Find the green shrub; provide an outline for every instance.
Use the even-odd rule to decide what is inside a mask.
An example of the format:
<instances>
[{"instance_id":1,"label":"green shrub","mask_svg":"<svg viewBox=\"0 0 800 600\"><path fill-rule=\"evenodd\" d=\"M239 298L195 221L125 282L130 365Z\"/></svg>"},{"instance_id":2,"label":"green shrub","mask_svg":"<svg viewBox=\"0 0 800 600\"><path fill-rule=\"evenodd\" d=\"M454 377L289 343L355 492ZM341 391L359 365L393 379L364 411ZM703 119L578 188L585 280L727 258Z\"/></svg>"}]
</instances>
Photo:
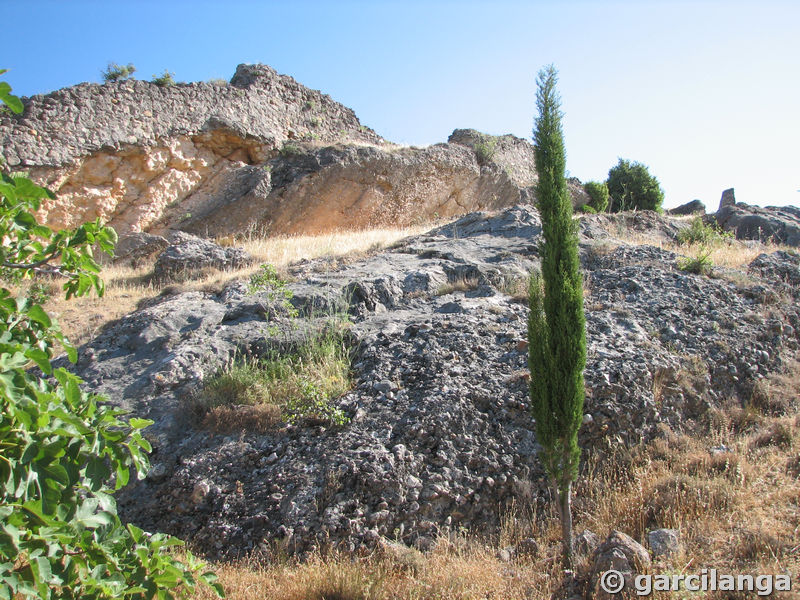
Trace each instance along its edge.
<instances>
[{"instance_id":1,"label":"green shrub","mask_svg":"<svg viewBox=\"0 0 800 600\"><path fill-rule=\"evenodd\" d=\"M125 66L110 62L105 70L100 72L105 82L112 82L131 78L136 70L135 66L131 63Z\"/></svg>"},{"instance_id":2,"label":"green shrub","mask_svg":"<svg viewBox=\"0 0 800 600\"><path fill-rule=\"evenodd\" d=\"M652 210L660 212L664 198L664 194L657 179L650 174L647 167L641 163L625 160L620 158L618 164L609 170L607 184L610 200L610 212L616 212L626 210Z\"/></svg>"},{"instance_id":3,"label":"green shrub","mask_svg":"<svg viewBox=\"0 0 800 600\"><path fill-rule=\"evenodd\" d=\"M584 212L597 213L602 213L607 210L609 201L609 193L607 184L604 182L590 181L584 184L584 189L590 197L590 202L584 208Z\"/></svg>"},{"instance_id":4,"label":"green shrub","mask_svg":"<svg viewBox=\"0 0 800 600\"><path fill-rule=\"evenodd\" d=\"M54 370L51 360L57 347L65 350L70 361L75 362L78 354L40 304L30 297L14 298L7 288L0 290L0 482L0 598L171 598L192 595L199 580L213 586L220 597L223 593L211 573L202 573L203 566L187 551L183 563L172 556L170 548L183 543L167 535L146 533L134 525L121 523L112 494L128 483L132 472L141 480L149 469L147 455L151 447L140 431L152 422L138 418L122 419L123 412L100 397L81 390L82 380L62 367ZM112 256L117 234L97 221L57 233L38 223L34 215L42 202L55 196L26 177L0 173L0 278L26 279L41 271L66 278L63 288L67 297L84 295L94 289L102 296L104 289L92 251L93 245ZM8 97L10 86L0 84L0 101ZM8 107L19 113L19 102L10 102ZM35 365L45 377L32 370Z\"/></svg>"},{"instance_id":5,"label":"green shrub","mask_svg":"<svg viewBox=\"0 0 800 600\"><path fill-rule=\"evenodd\" d=\"M152 83L164 87L175 85L174 73L164 70L163 74L159 76L153 75Z\"/></svg>"},{"instance_id":6,"label":"green shrub","mask_svg":"<svg viewBox=\"0 0 800 600\"><path fill-rule=\"evenodd\" d=\"M287 311L290 317L296 317L298 314L297 309L290 303L294 293L287 286L286 282L282 279L273 265L269 264L264 264L260 266L259 270L250 277L248 288L248 293L253 294L261 292L267 292L269 304L279 304Z\"/></svg>"},{"instance_id":7,"label":"green shrub","mask_svg":"<svg viewBox=\"0 0 800 600\"><path fill-rule=\"evenodd\" d=\"M591 205L587 204L581 207L580 208L581 212L585 213L586 214L597 214L597 212Z\"/></svg>"},{"instance_id":8,"label":"green shrub","mask_svg":"<svg viewBox=\"0 0 800 600\"><path fill-rule=\"evenodd\" d=\"M677 238L678 244L692 244L697 243L707 245L715 245L732 239L733 235L728 232L723 232L711 224L704 224L702 217L695 217L692 221L690 227L683 229L678 233Z\"/></svg>"}]
</instances>

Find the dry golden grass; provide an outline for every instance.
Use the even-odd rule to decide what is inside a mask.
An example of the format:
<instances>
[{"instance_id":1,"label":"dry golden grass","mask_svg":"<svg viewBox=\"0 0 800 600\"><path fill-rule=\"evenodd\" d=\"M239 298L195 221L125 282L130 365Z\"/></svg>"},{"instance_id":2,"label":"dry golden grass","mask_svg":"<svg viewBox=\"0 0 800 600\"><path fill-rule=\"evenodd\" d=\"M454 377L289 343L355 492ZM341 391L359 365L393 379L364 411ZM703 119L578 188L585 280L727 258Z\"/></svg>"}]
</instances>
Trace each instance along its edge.
<instances>
[{"instance_id":1,"label":"dry golden grass","mask_svg":"<svg viewBox=\"0 0 800 600\"><path fill-rule=\"evenodd\" d=\"M64 301L59 281L38 281L49 293L50 298L45 305L46 310L59 322L63 330L74 344L82 344L98 334L104 325L136 310L142 301L164 294L185 291L217 292L232 280L248 278L257 271L261 264L268 263L282 270L298 260L331 257L331 267L335 267L337 261L350 260L387 247L406 237L428 231L434 225L429 224L413 227L330 233L316 236L283 236L268 238L249 236L237 241L230 238L219 240L224 244L234 244L243 248L256 259L252 266L230 271L209 270L199 273L190 281L175 284L159 285L151 280L152 264L139 266L135 269L123 266L106 266L101 274L106 284L106 294L101 298L93 295Z\"/></svg>"},{"instance_id":2,"label":"dry golden grass","mask_svg":"<svg viewBox=\"0 0 800 600\"><path fill-rule=\"evenodd\" d=\"M614 235L618 242L598 242L596 252L606 254L618 246L619 242L634 245L651 245L684 256L693 257L702 252L710 252L709 256L715 266L734 269L739 269L746 266L759 255L763 253L770 253L780 250L797 251L788 246L771 242L757 244L747 243L734 239L724 240L707 245L700 243L681 244L675 241L666 241L657 235L633 231L622 230Z\"/></svg>"}]
</instances>

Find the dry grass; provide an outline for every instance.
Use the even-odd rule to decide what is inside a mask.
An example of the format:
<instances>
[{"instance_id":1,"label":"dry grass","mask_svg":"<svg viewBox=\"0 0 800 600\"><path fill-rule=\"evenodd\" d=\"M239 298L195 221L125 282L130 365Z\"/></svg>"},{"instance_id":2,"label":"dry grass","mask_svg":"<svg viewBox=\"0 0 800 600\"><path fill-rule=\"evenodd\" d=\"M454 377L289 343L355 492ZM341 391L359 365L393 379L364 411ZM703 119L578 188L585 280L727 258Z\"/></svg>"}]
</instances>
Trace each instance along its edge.
<instances>
[{"instance_id":1,"label":"dry grass","mask_svg":"<svg viewBox=\"0 0 800 600\"><path fill-rule=\"evenodd\" d=\"M655 234L621 229L614 234L615 241L598 242L591 251L599 255L608 254L621 243L633 245L650 245L685 256L691 257L698 256L701 252L710 251L709 257L715 266L736 269L746 266L759 255L763 253L771 253L779 250L790 251L796 250L788 246L771 242L757 244L744 242L734 239L724 239L711 244L695 243L686 243L682 244L675 241L667 241Z\"/></svg>"},{"instance_id":2,"label":"dry grass","mask_svg":"<svg viewBox=\"0 0 800 600\"><path fill-rule=\"evenodd\" d=\"M106 284L106 293L101 299L94 295L65 301L59 282L46 280L35 282L44 287L50 298L44 305L49 314L55 317L71 341L79 345L86 342L99 333L103 326L137 309L143 301L165 294L189 291L218 292L228 283L237 279L246 279L258 271L261 264L270 263L281 271L290 265L304 259L331 257L330 268L334 268L339 261L351 260L394 244L403 238L427 231L432 224L394 229L377 229L353 232L339 232L313 236L283 236L268 238L249 236L236 240L229 238L218 240L224 244L234 244L243 248L256 259L252 266L230 271L209 270L199 273L193 280L175 284L160 285L151 280L152 264L142 265L135 269L123 266L108 266L103 269L102 276Z\"/></svg>"},{"instance_id":3,"label":"dry grass","mask_svg":"<svg viewBox=\"0 0 800 600\"><path fill-rule=\"evenodd\" d=\"M476 289L480 284L477 277L462 277L444 284L437 289L435 295L440 296L450 294L457 292L464 292Z\"/></svg>"}]
</instances>

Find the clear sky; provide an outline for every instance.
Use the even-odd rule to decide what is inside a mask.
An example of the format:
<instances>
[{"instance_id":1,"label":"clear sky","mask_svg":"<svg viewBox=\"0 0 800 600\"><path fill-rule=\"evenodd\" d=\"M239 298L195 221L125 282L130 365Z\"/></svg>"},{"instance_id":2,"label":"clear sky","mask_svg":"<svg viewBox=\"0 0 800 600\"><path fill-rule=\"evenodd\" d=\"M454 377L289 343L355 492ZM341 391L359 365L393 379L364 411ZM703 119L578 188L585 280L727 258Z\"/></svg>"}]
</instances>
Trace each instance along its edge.
<instances>
[{"instance_id":1,"label":"clear sky","mask_svg":"<svg viewBox=\"0 0 800 600\"><path fill-rule=\"evenodd\" d=\"M138 78L147 79L168 69L182 82L231 77L238 63L263 62L354 109L361 121L391 141L419 146L444 141L454 128L474 128L492 134L510 133L530 139L533 120L536 71L552 62L559 71L569 172L583 180L603 180L619 157L644 162L663 185L668 208L698 198L715 211L723 188L735 187L737 200L760 205L800 204L800 4L797 0L748 2L726 1L513 2L509 1L306 1L172 0L88 1L0 0L4 41L0 67L11 69L5 77L17 95L31 95L86 81L100 81L100 72L110 61L135 64Z\"/></svg>"}]
</instances>

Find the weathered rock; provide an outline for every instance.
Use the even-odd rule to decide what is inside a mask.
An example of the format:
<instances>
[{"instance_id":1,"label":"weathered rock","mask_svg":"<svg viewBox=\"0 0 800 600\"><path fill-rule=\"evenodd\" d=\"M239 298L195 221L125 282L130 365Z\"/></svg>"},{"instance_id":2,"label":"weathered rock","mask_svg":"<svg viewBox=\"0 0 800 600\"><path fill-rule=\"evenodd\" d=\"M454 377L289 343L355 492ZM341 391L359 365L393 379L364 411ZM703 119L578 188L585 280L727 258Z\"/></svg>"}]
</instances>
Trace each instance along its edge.
<instances>
[{"instance_id":1,"label":"weathered rock","mask_svg":"<svg viewBox=\"0 0 800 600\"><path fill-rule=\"evenodd\" d=\"M72 226L99 217L123 233L154 228L168 208L176 209L178 219L226 196L246 165L257 165L276 155L288 140L312 140L318 143L348 142L378 144L384 141L368 128L361 126L353 112L320 92L305 87L265 65L239 65L230 85L198 83L161 86L145 81L130 80L103 84L82 84L24 100L24 114L0 116L0 152L12 167L27 169L33 178L59 193L55 200L44 201L38 215L54 228Z\"/></svg>"},{"instance_id":2,"label":"weathered rock","mask_svg":"<svg viewBox=\"0 0 800 600\"><path fill-rule=\"evenodd\" d=\"M395 248L333 269L323 258L292 266L294 302L302 317L291 321L281 304L272 305L268 292L250 295L241 281L216 294L194 292L168 297L115 323L80 351L77 371L90 389L108 394L115 403L157 422L147 430L156 447L155 461L168 476L151 477L119 496L120 511L149 530L165 530L181 536L212 555L234 555L273 541L300 555L325 543L352 548L373 548L383 536L428 549L441 534L459 527L496 534L503 508L512 502L545 502L547 483L536 455L538 447L529 414L526 336L527 308L506 293L538 263L539 217L533 207L520 206L492 215L479 212L399 244ZM796 343L800 309L793 303L773 302L768 320L753 288L773 289L777 282L753 269L748 284L688 274L676 268L676 255L652 246L617 245L590 261L585 274L588 347L586 414L579 441L603 462L610 438L634 445L655 435L663 422L679 432L724 398L749 398L756 377L779 368L790 343ZM354 387L335 402L352 421L341 429L312 425L292 425L264 432L244 430L233 435L204 430L188 408L204 382L237 353L255 355L289 351L327 320L322 316L339 306L350 310ZM197 508L188 501L200 480L209 481L215 491ZM470 280L476 286L458 292L442 284ZM599 238L581 237L584 258ZM780 270L788 260L778 254L773 267ZM605 239L612 239L617 225L611 221Z\"/></svg>"},{"instance_id":3,"label":"weathered rock","mask_svg":"<svg viewBox=\"0 0 800 600\"><path fill-rule=\"evenodd\" d=\"M777 251L770 254L760 254L748 266L749 271L769 280L774 284L786 290L790 293L797 294L800 289L800 254L793 254L783 251Z\"/></svg>"},{"instance_id":4,"label":"weathered rock","mask_svg":"<svg viewBox=\"0 0 800 600\"><path fill-rule=\"evenodd\" d=\"M724 208L736 205L735 197L734 188L723 190L722 194L719 207L718 212Z\"/></svg>"},{"instance_id":5,"label":"weathered rock","mask_svg":"<svg viewBox=\"0 0 800 600\"><path fill-rule=\"evenodd\" d=\"M576 538L574 543L577 554L583 556L591 556L593 554L600 544L600 538L593 532L589 530L583 530Z\"/></svg>"},{"instance_id":6,"label":"weathered rock","mask_svg":"<svg viewBox=\"0 0 800 600\"><path fill-rule=\"evenodd\" d=\"M140 232L134 232L123 236L118 241L115 248L115 255L113 261L118 264L127 264L134 267L163 251L170 245L167 239L161 236Z\"/></svg>"},{"instance_id":7,"label":"weathered rock","mask_svg":"<svg viewBox=\"0 0 800 600\"><path fill-rule=\"evenodd\" d=\"M680 544L678 531L674 529L658 529L648 532L647 536L648 542L654 558L659 558L661 557L668 558L676 554L680 551Z\"/></svg>"},{"instance_id":8,"label":"weathered rock","mask_svg":"<svg viewBox=\"0 0 800 600\"><path fill-rule=\"evenodd\" d=\"M318 233L346 228L355 229L371 226L406 226L434 216L448 217L476 210L500 208L519 203L521 190L498 165L479 166L472 151L460 145L440 144L424 148L406 148L384 149L372 146L334 146L322 148L297 144L295 154L275 158L251 180L249 191L214 210L195 212L178 226L183 230L220 235L241 231L250 227L274 233Z\"/></svg>"},{"instance_id":9,"label":"weathered rock","mask_svg":"<svg viewBox=\"0 0 800 600\"><path fill-rule=\"evenodd\" d=\"M99 218L117 229L120 234L141 231L160 234L177 229L209 237L257 229L278 234L311 233L386 225L399 226L481 210L492 210L534 200L535 171L532 144L513 136L488 136L469 130L455 130L451 143L422 148L402 148L389 144L360 124L351 110L263 65L240 65L229 85L199 83L164 86L133 80L103 84L84 84L24 100L26 108L22 116L0 116L0 142L10 164L28 169L34 179L59 193L43 203L38 216L56 229ZM569 188L576 208L588 202L588 196L577 178L569 180ZM490 139L495 149L491 160L479 159L474 150L478 139Z\"/></svg>"},{"instance_id":10,"label":"weathered rock","mask_svg":"<svg viewBox=\"0 0 800 600\"><path fill-rule=\"evenodd\" d=\"M681 216L697 214L705 214L706 208L703 202L698 199L696 199L689 202L669 210L668 214L677 216Z\"/></svg>"},{"instance_id":11,"label":"weathered rock","mask_svg":"<svg viewBox=\"0 0 800 600\"><path fill-rule=\"evenodd\" d=\"M595 551L586 597L593 599L610 599L622 597L635 597L635 590L634 577L650 568L651 562L650 557L646 549L628 535L618 531L612 531L607 538ZM625 583L623 590L620 594L610 593L603 588L600 581L603 574L612 570L621 574ZM610 584L615 582L610 580Z\"/></svg>"},{"instance_id":12,"label":"weathered rock","mask_svg":"<svg viewBox=\"0 0 800 600\"><path fill-rule=\"evenodd\" d=\"M733 194L733 189L724 191L719 210L713 217L719 227L726 231L733 232L737 239L780 243L795 247L800 246L800 208L792 206L776 207L770 206L764 207L752 206L742 203L736 203Z\"/></svg>"},{"instance_id":13,"label":"weathered rock","mask_svg":"<svg viewBox=\"0 0 800 600\"><path fill-rule=\"evenodd\" d=\"M242 267L252 263L253 258L241 248L229 247L223 247L210 241L182 232L174 232L171 236L171 244L157 257L153 270L153 276L156 280L165 281L187 278L201 270L206 269L229 270Z\"/></svg>"}]
</instances>

